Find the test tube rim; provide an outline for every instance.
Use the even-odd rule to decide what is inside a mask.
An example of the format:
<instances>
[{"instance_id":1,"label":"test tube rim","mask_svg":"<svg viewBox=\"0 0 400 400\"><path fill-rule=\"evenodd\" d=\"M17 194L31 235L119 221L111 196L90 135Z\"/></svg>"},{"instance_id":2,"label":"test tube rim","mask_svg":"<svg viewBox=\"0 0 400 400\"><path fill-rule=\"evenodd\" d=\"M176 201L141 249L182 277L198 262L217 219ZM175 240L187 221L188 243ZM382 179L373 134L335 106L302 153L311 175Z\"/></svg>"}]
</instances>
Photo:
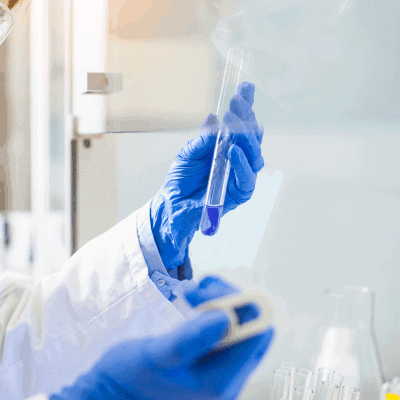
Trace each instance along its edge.
<instances>
[{"instance_id":1,"label":"test tube rim","mask_svg":"<svg viewBox=\"0 0 400 400\"><path fill-rule=\"evenodd\" d=\"M277 369L275 370L274 371L274 376L284 376L289 377L290 375L291 374L287 371L282 369ZM286 375L279 374L282 372L286 373L284 374Z\"/></svg>"},{"instance_id":2,"label":"test tube rim","mask_svg":"<svg viewBox=\"0 0 400 400\"><path fill-rule=\"evenodd\" d=\"M342 387L343 392L358 393L360 393L360 388L350 385L346 385Z\"/></svg>"},{"instance_id":3,"label":"test tube rim","mask_svg":"<svg viewBox=\"0 0 400 400\"><path fill-rule=\"evenodd\" d=\"M301 368L297 370L296 373L297 374L303 376L312 376L313 374L314 373L310 370L305 368ZM301 372L299 371L306 371L309 373L305 374L304 374Z\"/></svg>"}]
</instances>

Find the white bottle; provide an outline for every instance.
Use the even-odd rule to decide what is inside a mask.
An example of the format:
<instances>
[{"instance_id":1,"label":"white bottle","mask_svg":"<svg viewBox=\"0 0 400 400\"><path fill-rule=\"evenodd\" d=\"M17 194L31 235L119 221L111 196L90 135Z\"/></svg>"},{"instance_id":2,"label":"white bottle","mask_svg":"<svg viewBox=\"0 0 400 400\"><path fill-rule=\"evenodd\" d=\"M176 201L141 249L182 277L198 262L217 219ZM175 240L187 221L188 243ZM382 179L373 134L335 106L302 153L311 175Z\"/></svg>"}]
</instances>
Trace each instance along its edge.
<instances>
[{"instance_id":1,"label":"white bottle","mask_svg":"<svg viewBox=\"0 0 400 400\"><path fill-rule=\"evenodd\" d=\"M330 326L326 331L322 342L321 349L316 361L315 368L315 374L317 374L319 368L331 368L337 374L344 376L343 385L350 385L358 387L359 383L358 362L356 356L352 353L351 348L354 343L354 334L350 327L337 325L335 326Z\"/></svg>"}]
</instances>

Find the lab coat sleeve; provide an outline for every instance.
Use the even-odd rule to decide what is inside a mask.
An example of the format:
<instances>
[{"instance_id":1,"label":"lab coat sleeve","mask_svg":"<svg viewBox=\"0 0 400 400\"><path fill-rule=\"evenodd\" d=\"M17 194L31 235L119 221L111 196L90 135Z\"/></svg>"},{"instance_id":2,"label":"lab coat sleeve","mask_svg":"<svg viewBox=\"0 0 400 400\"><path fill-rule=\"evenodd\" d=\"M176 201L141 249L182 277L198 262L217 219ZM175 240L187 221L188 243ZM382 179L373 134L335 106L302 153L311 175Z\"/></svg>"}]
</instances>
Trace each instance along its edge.
<instances>
[{"instance_id":1,"label":"lab coat sleeve","mask_svg":"<svg viewBox=\"0 0 400 400\"><path fill-rule=\"evenodd\" d=\"M123 299L133 290L139 287L148 287L148 270L138 242L137 211L106 232L87 243L70 258L59 272L42 278L36 281L30 276L7 272L0 276L0 376L9 367L25 358L27 354L34 354L44 348L48 348L79 329L119 301ZM150 303L160 301L157 296L164 297L156 290L147 295L146 300ZM81 369L85 370L91 367L90 359ZM108 324L114 323L107 320Z\"/></svg>"}]
</instances>

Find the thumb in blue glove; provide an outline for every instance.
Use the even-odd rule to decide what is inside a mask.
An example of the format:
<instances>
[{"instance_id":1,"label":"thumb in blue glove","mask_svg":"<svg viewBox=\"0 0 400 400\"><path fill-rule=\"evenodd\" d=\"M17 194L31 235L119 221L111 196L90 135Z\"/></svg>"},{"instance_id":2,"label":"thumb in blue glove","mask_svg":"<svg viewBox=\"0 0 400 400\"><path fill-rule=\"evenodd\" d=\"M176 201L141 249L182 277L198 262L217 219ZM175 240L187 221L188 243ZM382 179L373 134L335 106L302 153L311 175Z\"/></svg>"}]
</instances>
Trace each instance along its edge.
<instances>
[{"instance_id":1,"label":"thumb in blue glove","mask_svg":"<svg viewBox=\"0 0 400 400\"><path fill-rule=\"evenodd\" d=\"M167 175L162 187L152 200L150 210L150 216L153 235L165 267L171 269L183 264L188 253L188 247L195 233L199 228L216 140L220 126L219 122L215 116L210 114L202 125L200 134L189 142L177 155ZM262 169L264 162L261 153L261 145L263 134L263 128L258 126L254 113L251 108L254 101L254 84L245 82L239 85L237 93L231 100L229 110L224 116L222 123L222 129L227 129L234 135L235 139L228 152L228 156L232 169L229 178L224 206L223 215L249 200L255 188L257 173Z\"/></svg>"}]
</instances>

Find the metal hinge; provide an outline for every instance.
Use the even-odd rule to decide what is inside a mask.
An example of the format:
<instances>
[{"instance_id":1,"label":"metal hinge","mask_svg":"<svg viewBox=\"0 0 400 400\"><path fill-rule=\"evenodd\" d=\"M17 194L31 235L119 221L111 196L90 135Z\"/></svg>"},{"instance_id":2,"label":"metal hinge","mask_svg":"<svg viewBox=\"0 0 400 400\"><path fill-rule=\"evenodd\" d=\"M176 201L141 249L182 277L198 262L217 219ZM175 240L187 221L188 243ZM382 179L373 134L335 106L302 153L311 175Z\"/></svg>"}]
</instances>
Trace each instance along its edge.
<instances>
[{"instance_id":1,"label":"metal hinge","mask_svg":"<svg viewBox=\"0 0 400 400\"><path fill-rule=\"evenodd\" d=\"M87 90L84 94L108 94L120 92L123 90L123 73L88 73Z\"/></svg>"}]
</instances>

